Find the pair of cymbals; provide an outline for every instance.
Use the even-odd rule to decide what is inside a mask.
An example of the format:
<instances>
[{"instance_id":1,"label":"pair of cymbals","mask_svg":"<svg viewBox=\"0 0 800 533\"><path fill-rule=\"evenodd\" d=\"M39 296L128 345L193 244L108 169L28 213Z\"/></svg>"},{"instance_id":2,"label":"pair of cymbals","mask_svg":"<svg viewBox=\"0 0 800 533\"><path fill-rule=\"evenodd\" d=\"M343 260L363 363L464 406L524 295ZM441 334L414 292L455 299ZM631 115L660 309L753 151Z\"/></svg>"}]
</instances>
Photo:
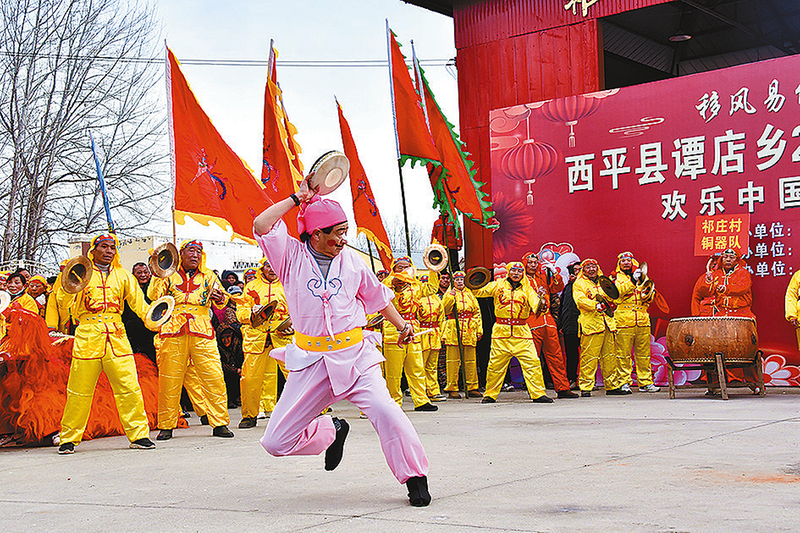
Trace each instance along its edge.
<instances>
[{"instance_id":1,"label":"pair of cymbals","mask_svg":"<svg viewBox=\"0 0 800 533\"><path fill-rule=\"evenodd\" d=\"M491 272L488 268L479 266L469 269L466 274L464 282L466 287L472 290L477 290L488 284L491 280Z\"/></svg>"},{"instance_id":2,"label":"pair of cymbals","mask_svg":"<svg viewBox=\"0 0 800 533\"><path fill-rule=\"evenodd\" d=\"M609 277L605 276L598 276L598 284L605 294L610 298L615 300L615 299L619 298L619 291L615 284Z\"/></svg>"},{"instance_id":3,"label":"pair of cymbals","mask_svg":"<svg viewBox=\"0 0 800 533\"><path fill-rule=\"evenodd\" d=\"M260 326L270 319L276 308L278 303L276 299L264 305L256 305L252 308L251 315L251 326L255 328Z\"/></svg>"},{"instance_id":4,"label":"pair of cymbals","mask_svg":"<svg viewBox=\"0 0 800 533\"><path fill-rule=\"evenodd\" d=\"M179 252L174 244L170 242L166 242L155 249L149 259L149 266L153 275L160 278L164 278L168 277L177 271L178 266L180 262Z\"/></svg>"},{"instance_id":5,"label":"pair of cymbals","mask_svg":"<svg viewBox=\"0 0 800 533\"><path fill-rule=\"evenodd\" d=\"M9 307L11 302L11 298L10 293L4 290L0 290L0 312L2 312Z\"/></svg>"},{"instance_id":6,"label":"pair of cymbals","mask_svg":"<svg viewBox=\"0 0 800 533\"><path fill-rule=\"evenodd\" d=\"M76 294L82 291L90 282L93 270L93 265L90 259L82 254L69 260L62 271L61 285L64 291L69 294Z\"/></svg>"},{"instance_id":7,"label":"pair of cymbals","mask_svg":"<svg viewBox=\"0 0 800 533\"><path fill-rule=\"evenodd\" d=\"M432 271L439 272L445 269L447 265L447 256L448 258L447 250L441 245L437 243L433 243L425 249L423 256L423 262L428 269Z\"/></svg>"},{"instance_id":8,"label":"pair of cymbals","mask_svg":"<svg viewBox=\"0 0 800 533\"><path fill-rule=\"evenodd\" d=\"M315 190L318 194L323 196L329 194L338 188L348 176L350 168L350 163L347 157L343 153L336 151L329 151L319 157L313 165L307 177L309 188Z\"/></svg>"},{"instance_id":9,"label":"pair of cymbals","mask_svg":"<svg viewBox=\"0 0 800 533\"><path fill-rule=\"evenodd\" d=\"M153 330L157 329L171 318L175 304L174 298L170 295L165 295L152 302L146 312L145 325L148 329Z\"/></svg>"}]
</instances>

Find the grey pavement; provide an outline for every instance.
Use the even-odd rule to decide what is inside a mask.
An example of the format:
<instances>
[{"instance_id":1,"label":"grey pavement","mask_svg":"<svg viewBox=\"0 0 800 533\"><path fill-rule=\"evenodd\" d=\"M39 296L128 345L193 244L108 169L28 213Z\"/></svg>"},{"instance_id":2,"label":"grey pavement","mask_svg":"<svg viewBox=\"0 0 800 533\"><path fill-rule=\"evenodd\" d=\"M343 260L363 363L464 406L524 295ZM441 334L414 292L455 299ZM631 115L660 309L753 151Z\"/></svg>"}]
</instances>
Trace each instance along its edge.
<instances>
[{"instance_id":1,"label":"grey pavement","mask_svg":"<svg viewBox=\"0 0 800 533\"><path fill-rule=\"evenodd\" d=\"M606 398L599 390L590 398L558 400L548 405L529 403L526 392L501 393L496 404L483 405L472 399L442 402L437 413L414 413L407 399L404 406L421 437L430 461L429 485L434 500L428 508L411 508L404 488L391 476L370 421L359 419L357 409L345 401L334 406L334 415L347 418L352 425L341 466L331 473L323 470L323 456L275 458L265 453L258 443L266 422L251 430L236 430L239 412L231 410L234 439L213 438L194 416L189 429L176 431L172 441L157 443L157 450L129 450L124 436L83 442L74 455L58 456L55 448L0 449L0 531L209 531L404 532L609 531L642 532L799 531L800 522L800 389L770 389L766 397L751 396L747 390L735 389L729 401L704 397L701 390L679 391L677 399L669 400L666 392Z\"/></svg>"}]
</instances>

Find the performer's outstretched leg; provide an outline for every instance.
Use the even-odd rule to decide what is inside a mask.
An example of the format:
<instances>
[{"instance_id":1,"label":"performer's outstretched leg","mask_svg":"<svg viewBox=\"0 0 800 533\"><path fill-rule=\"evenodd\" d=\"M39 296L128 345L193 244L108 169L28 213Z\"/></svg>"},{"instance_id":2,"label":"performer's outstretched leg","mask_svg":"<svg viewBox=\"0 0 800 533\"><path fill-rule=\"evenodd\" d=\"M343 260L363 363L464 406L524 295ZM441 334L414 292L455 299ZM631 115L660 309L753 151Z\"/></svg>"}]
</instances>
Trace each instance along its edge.
<instances>
[{"instance_id":1,"label":"performer's outstretched leg","mask_svg":"<svg viewBox=\"0 0 800 533\"><path fill-rule=\"evenodd\" d=\"M426 476L428 471L428 460L419 438L410 420L399 406L393 400L386 389L378 364L364 372L345 397L365 413L378 434L383 452L390 468L400 483L406 483L410 477Z\"/></svg>"},{"instance_id":2,"label":"performer's outstretched leg","mask_svg":"<svg viewBox=\"0 0 800 533\"><path fill-rule=\"evenodd\" d=\"M304 455L317 455L326 450L335 439L336 429L330 416L319 416L323 409L335 402L324 361L320 360L304 369L290 372L282 394L273 411L264 434L260 442L267 452L275 456Z\"/></svg>"}]
</instances>

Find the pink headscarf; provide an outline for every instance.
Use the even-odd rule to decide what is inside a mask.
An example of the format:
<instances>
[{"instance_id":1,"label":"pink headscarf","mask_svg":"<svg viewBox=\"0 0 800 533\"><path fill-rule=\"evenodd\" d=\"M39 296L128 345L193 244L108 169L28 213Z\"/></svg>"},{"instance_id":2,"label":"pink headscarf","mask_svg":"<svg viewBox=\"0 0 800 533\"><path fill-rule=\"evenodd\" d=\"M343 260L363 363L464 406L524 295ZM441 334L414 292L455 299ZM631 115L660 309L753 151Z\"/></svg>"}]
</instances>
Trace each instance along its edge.
<instances>
[{"instance_id":1,"label":"pink headscarf","mask_svg":"<svg viewBox=\"0 0 800 533\"><path fill-rule=\"evenodd\" d=\"M298 215L297 220L298 232L301 234L305 232L310 234L315 230L330 227L347 221L347 217L340 204L334 200L328 199L321 199L316 196L302 206Z\"/></svg>"}]
</instances>

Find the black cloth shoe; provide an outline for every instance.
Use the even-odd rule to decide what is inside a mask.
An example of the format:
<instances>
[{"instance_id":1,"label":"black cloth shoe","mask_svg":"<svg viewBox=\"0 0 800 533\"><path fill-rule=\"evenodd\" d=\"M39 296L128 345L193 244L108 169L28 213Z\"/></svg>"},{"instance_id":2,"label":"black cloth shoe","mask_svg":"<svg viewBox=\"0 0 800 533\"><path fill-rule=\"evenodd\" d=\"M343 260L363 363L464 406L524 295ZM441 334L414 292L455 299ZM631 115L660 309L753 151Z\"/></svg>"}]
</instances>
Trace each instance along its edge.
<instances>
[{"instance_id":1,"label":"black cloth shoe","mask_svg":"<svg viewBox=\"0 0 800 533\"><path fill-rule=\"evenodd\" d=\"M143 438L131 442L128 448L135 449L155 449L156 445L148 438Z\"/></svg>"},{"instance_id":2,"label":"black cloth shoe","mask_svg":"<svg viewBox=\"0 0 800 533\"><path fill-rule=\"evenodd\" d=\"M628 395L633 393L629 390L625 390L621 388L618 388L614 389L610 389L605 391L606 395Z\"/></svg>"},{"instance_id":3,"label":"black cloth shoe","mask_svg":"<svg viewBox=\"0 0 800 533\"><path fill-rule=\"evenodd\" d=\"M552 403L555 401L552 399L545 395L543 395L538 397L531 400L534 403Z\"/></svg>"},{"instance_id":4,"label":"black cloth shoe","mask_svg":"<svg viewBox=\"0 0 800 533\"><path fill-rule=\"evenodd\" d=\"M432 500L428 490L427 477L425 476L415 477L409 478L406 484L408 491L408 497L411 506L419 507L428 506Z\"/></svg>"},{"instance_id":5,"label":"black cloth shoe","mask_svg":"<svg viewBox=\"0 0 800 533\"><path fill-rule=\"evenodd\" d=\"M481 401L482 404L487 404L496 403L496 400L493 398L487 396L483 396L482 400Z\"/></svg>"},{"instance_id":6,"label":"black cloth shoe","mask_svg":"<svg viewBox=\"0 0 800 533\"><path fill-rule=\"evenodd\" d=\"M165 441L171 439L173 435L173 430L169 429L162 429L159 433L156 438L157 441Z\"/></svg>"},{"instance_id":7,"label":"black cloth shoe","mask_svg":"<svg viewBox=\"0 0 800 533\"><path fill-rule=\"evenodd\" d=\"M438 411L438 406L433 405L429 402L430 403L426 403L414 408L415 411L424 411L431 412Z\"/></svg>"},{"instance_id":8,"label":"black cloth shoe","mask_svg":"<svg viewBox=\"0 0 800 533\"><path fill-rule=\"evenodd\" d=\"M65 442L60 445L58 451L59 454L73 454L74 452L75 447L74 443L70 442Z\"/></svg>"},{"instance_id":9,"label":"black cloth shoe","mask_svg":"<svg viewBox=\"0 0 800 533\"><path fill-rule=\"evenodd\" d=\"M561 391L557 391L557 398L561 399L574 398L579 398L578 394L575 393L569 390L563 390Z\"/></svg>"},{"instance_id":10,"label":"black cloth shoe","mask_svg":"<svg viewBox=\"0 0 800 533\"><path fill-rule=\"evenodd\" d=\"M205 426L209 425L208 415L204 415L200 417L200 421L201 425L205 425Z\"/></svg>"},{"instance_id":11,"label":"black cloth shoe","mask_svg":"<svg viewBox=\"0 0 800 533\"><path fill-rule=\"evenodd\" d=\"M581 391L580 396L581 397L591 397L591 391Z\"/></svg>"},{"instance_id":12,"label":"black cloth shoe","mask_svg":"<svg viewBox=\"0 0 800 533\"><path fill-rule=\"evenodd\" d=\"M325 453L325 465L324 467L326 471L332 471L339 465L342 459L344 443L349 432L349 424L346 420L333 417L332 420L336 429L335 439L328 448Z\"/></svg>"},{"instance_id":13,"label":"black cloth shoe","mask_svg":"<svg viewBox=\"0 0 800 533\"><path fill-rule=\"evenodd\" d=\"M221 425L214 428L212 433L214 437L230 438L234 437L234 433L225 425Z\"/></svg>"},{"instance_id":14,"label":"black cloth shoe","mask_svg":"<svg viewBox=\"0 0 800 533\"><path fill-rule=\"evenodd\" d=\"M183 409L181 417L185 419L187 419L191 418L191 414L188 411L184 410Z\"/></svg>"},{"instance_id":15,"label":"black cloth shoe","mask_svg":"<svg viewBox=\"0 0 800 533\"><path fill-rule=\"evenodd\" d=\"M238 425L238 429L245 429L252 428L257 426L257 419L254 417L243 417Z\"/></svg>"}]
</instances>

